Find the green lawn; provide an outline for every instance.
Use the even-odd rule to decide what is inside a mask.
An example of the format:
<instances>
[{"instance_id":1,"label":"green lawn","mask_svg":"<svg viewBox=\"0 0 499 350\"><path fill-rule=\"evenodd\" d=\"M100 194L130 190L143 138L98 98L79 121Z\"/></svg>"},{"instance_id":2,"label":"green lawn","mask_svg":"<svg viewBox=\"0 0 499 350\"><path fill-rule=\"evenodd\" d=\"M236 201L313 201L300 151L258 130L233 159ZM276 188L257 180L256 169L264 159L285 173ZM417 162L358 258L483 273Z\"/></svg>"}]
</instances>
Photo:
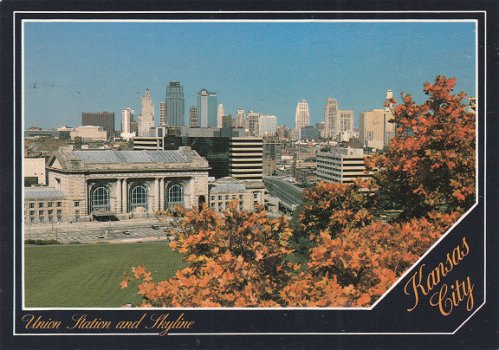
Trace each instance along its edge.
<instances>
[{"instance_id":1,"label":"green lawn","mask_svg":"<svg viewBox=\"0 0 499 350\"><path fill-rule=\"evenodd\" d=\"M132 266L142 265L152 272L155 282L172 276L180 268L185 266L179 254L172 252L167 243L146 243L130 244L92 244L41 246L25 246L25 299L27 307L118 307L123 304L130 303L137 304L140 300L140 296L136 295L136 288L131 286L123 290L118 286L125 272L129 272Z\"/></svg>"}]
</instances>

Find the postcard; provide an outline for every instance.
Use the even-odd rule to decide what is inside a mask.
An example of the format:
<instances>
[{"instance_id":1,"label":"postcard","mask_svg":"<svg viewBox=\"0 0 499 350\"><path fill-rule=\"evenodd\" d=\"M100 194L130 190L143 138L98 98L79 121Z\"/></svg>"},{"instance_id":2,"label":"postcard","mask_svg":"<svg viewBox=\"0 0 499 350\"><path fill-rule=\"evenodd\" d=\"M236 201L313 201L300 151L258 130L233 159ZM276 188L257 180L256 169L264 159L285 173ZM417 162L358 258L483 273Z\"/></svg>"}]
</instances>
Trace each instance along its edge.
<instances>
[{"instance_id":1,"label":"postcard","mask_svg":"<svg viewBox=\"0 0 499 350\"><path fill-rule=\"evenodd\" d=\"M496 241L486 213L496 212L496 200L489 196L493 184L487 181L497 155L490 144L496 92L488 68L496 63L489 53L496 39L489 31L497 19L486 5L457 10L371 9L365 6L350 10L329 5L277 5L262 9L230 6L214 9L162 5L155 8L130 3L124 8L111 3L99 10L88 4L70 8L64 3L25 4L10 2L2 3L3 27L12 29L2 34L4 89L3 207L5 224L2 236L2 348L330 348L395 346L401 348L497 348Z\"/></svg>"}]
</instances>

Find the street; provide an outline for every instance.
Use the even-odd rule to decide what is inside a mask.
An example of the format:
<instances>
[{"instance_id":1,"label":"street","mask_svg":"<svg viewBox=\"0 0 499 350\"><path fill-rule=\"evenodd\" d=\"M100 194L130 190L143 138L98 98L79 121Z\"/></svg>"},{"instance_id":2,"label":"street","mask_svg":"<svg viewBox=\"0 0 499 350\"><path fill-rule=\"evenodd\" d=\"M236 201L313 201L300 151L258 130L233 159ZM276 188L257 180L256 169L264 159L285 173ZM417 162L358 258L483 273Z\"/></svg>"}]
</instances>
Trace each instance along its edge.
<instances>
[{"instance_id":1,"label":"street","mask_svg":"<svg viewBox=\"0 0 499 350\"><path fill-rule=\"evenodd\" d=\"M54 239L64 243L78 242L83 243L110 242L132 242L143 241L166 240L166 235L162 227L170 226L166 222L161 223L154 217L149 219L137 219L109 222L95 222L62 223L46 224L25 225L24 230L24 239L43 240L49 240ZM160 229L154 229L152 225L160 225Z\"/></svg>"}]
</instances>

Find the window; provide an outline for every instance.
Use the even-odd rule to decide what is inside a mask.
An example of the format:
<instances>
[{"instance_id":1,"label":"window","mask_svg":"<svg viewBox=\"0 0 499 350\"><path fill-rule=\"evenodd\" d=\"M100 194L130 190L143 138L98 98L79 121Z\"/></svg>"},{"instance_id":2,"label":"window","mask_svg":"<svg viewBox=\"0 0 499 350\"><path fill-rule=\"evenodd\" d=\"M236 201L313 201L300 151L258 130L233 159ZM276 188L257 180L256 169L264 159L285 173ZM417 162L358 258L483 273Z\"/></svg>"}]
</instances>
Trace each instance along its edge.
<instances>
[{"instance_id":1,"label":"window","mask_svg":"<svg viewBox=\"0 0 499 350\"><path fill-rule=\"evenodd\" d=\"M225 198L225 200L229 200L229 195L226 195Z\"/></svg>"},{"instance_id":2,"label":"window","mask_svg":"<svg viewBox=\"0 0 499 350\"><path fill-rule=\"evenodd\" d=\"M138 185L133 188L130 192L129 203L129 210L132 211L139 207L143 207L143 208L147 209L148 205L148 199L147 201L148 192L146 187L142 185Z\"/></svg>"},{"instance_id":3,"label":"window","mask_svg":"<svg viewBox=\"0 0 499 350\"><path fill-rule=\"evenodd\" d=\"M62 206L62 202L57 202L57 207L61 207Z\"/></svg>"},{"instance_id":4,"label":"window","mask_svg":"<svg viewBox=\"0 0 499 350\"><path fill-rule=\"evenodd\" d=\"M41 210L39 212L39 216L43 216L44 212L45 211Z\"/></svg>"},{"instance_id":5,"label":"window","mask_svg":"<svg viewBox=\"0 0 499 350\"><path fill-rule=\"evenodd\" d=\"M74 201L74 207L79 207L80 206L80 202L78 201Z\"/></svg>"},{"instance_id":6,"label":"window","mask_svg":"<svg viewBox=\"0 0 499 350\"><path fill-rule=\"evenodd\" d=\"M220 194L218 197L218 200L222 200L222 196Z\"/></svg>"},{"instance_id":7,"label":"window","mask_svg":"<svg viewBox=\"0 0 499 350\"><path fill-rule=\"evenodd\" d=\"M35 206L35 204L33 203L29 203L29 208L34 208Z\"/></svg>"},{"instance_id":8,"label":"window","mask_svg":"<svg viewBox=\"0 0 499 350\"><path fill-rule=\"evenodd\" d=\"M48 210L48 214L51 215L53 214L53 210Z\"/></svg>"},{"instance_id":9,"label":"window","mask_svg":"<svg viewBox=\"0 0 499 350\"><path fill-rule=\"evenodd\" d=\"M39 208L43 208L44 207L44 203L42 202L41 201L38 205Z\"/></svg>"},{"instance_id":10,"label":"window","mask_svg":"<svg viewBox=\"0 0 499 350\"><path fill-rule=\"evenodd\" d=\"M53 202L48 202L47 205L48 207L52 207L53 206Z\"/></svg>"},{"instance_id":11,"label":"window","mask_svg":"<svg viewBox=\"0 0 499 350\"><path fill-rule=\"evenodd\" d=\"M110 210L110 193L109 189L103 186L99 186L92 191L91 200L91 211L100 210Z\"/></svg>"},{"instance_id":12,"label":"window","mask_svg":"<svg viewBox=\"0 0 499 350\"><path fill-rule=\"evenodd\" d=\"M167 196L168 202L168 206L174 206L178 205L183 206L183 187L177 184L173 184L168 190L168 194Z\"/></svg>"}]
</instances>

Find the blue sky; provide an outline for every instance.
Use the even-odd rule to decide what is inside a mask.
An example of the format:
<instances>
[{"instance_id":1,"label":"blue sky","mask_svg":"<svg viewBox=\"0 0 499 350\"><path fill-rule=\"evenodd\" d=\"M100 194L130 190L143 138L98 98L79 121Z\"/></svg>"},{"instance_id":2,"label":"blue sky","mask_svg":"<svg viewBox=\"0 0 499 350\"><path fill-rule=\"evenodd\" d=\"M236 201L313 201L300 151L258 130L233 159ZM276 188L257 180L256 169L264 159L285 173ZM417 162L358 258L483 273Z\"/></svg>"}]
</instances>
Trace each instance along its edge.
<instances>
[{"instance_id":1,"label":"blue sky","mask_svg":"<svg viewBox=\"0 0 499 350\"><path fill-rule=\"evenodd\" d=\"M392 89L396 98L403 91L413 94L417 101L423 101L422 85L440 74L458 78L456 90L475 95L475 23L464 22L201 22L27 22L24 29L25 126L57 127L63 125L80 126L82 112L108 111L115 112L117 129L120 124L121 109L131 107L140 114L140 99L146 88L150 88L155 107L156 124L159 119L159 102L165 98L166 85L172 80L179 80L184 87L187 121L189 105L196 104L197 92L203 88L217 92L219 101L224 104L225 113L235 115L237 107L278 116L278 123L294 127L294 115L297 102L305 98L309 103L312 123L323 121L323 108L327 97L336 97L341 109L353 109L356 121L360 112L382 107L386 89Z\"/></svg>"}]
</instances>

